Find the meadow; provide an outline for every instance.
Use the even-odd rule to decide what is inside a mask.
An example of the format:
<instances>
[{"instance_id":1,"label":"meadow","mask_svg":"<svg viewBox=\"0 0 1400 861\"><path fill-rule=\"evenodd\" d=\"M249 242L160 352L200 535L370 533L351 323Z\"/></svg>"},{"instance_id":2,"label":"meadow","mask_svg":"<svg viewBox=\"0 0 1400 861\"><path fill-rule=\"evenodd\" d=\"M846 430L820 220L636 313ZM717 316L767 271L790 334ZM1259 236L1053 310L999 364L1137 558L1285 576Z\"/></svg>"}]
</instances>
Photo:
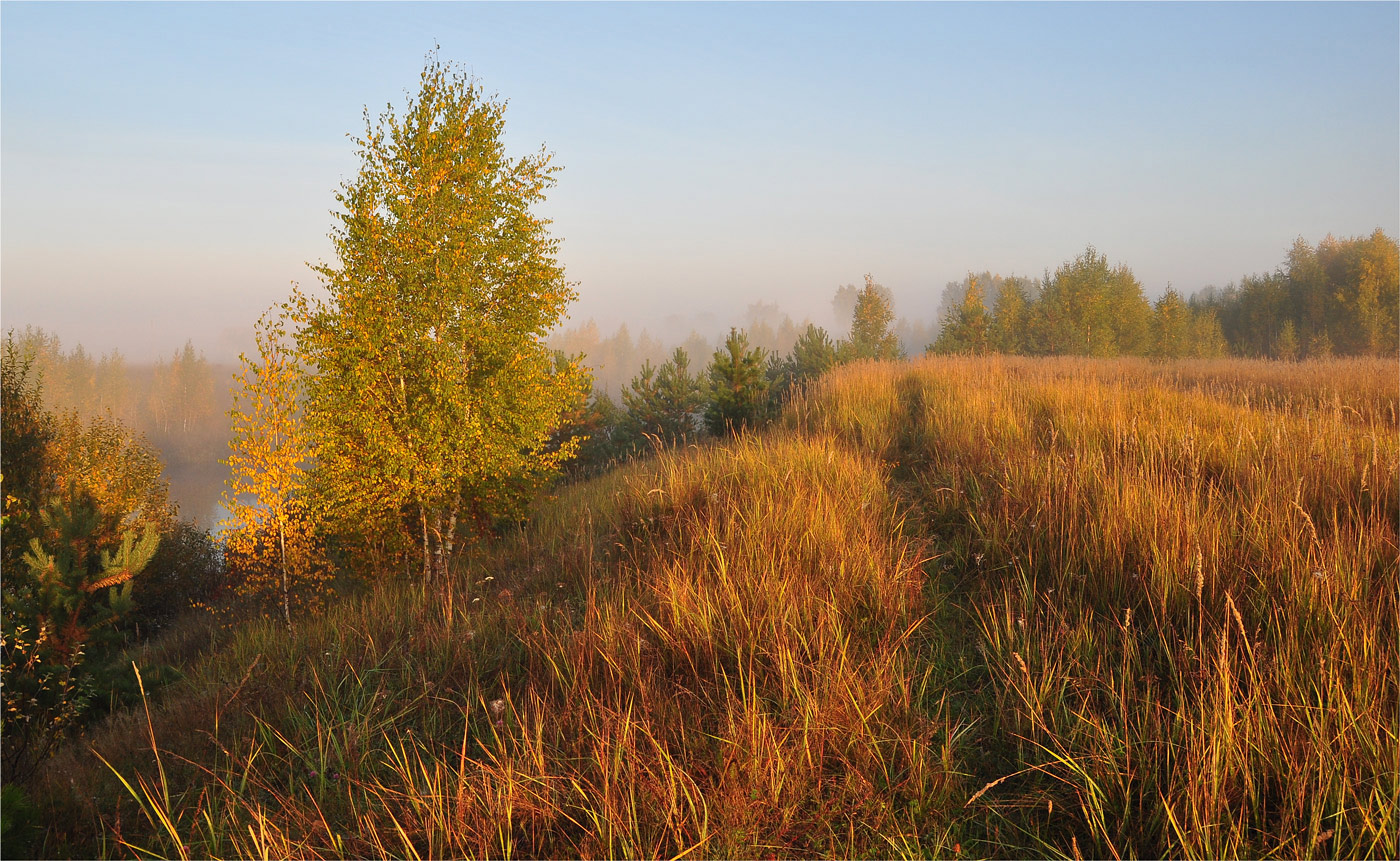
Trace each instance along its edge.
<instances>
[{"instance_id":1,"label":"meadow","mask_svg":"<svg viewBox=\"0 0 1400 861\"><path fill-rule=\"evenodd\" d=\"M216 647L197 629L155 644L187 671L141 710L115 715L48 763L35 789L34 851L55 856L148 857L1395 857L1400 854L1400 393L1394 360L1170 361L992 357L847 364L808 387L765 431L669 450L556 490L525 527L467 552L446 589L389 581L289 633L273 623L252 624Z\"/></svg>"}]
</instances>

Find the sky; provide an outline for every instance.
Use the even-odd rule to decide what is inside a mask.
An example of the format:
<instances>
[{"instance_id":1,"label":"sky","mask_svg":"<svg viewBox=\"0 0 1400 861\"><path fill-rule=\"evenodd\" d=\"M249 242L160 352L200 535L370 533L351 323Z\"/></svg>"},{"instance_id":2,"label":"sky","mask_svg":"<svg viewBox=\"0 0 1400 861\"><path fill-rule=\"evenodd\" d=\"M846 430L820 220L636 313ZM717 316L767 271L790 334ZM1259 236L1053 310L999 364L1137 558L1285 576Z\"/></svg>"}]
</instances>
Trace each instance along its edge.
<instances>
[{"instance_id":1,"label":"sky","mask_svg":"<svg viewBox=\"0 0 1400 861\"><path fill-rule=\"evenodd\" d=\"M568 326L595 319L606 332L624 321L632 331L728 327L754 302L777 303L795 318L829 324L834 291L870 273L893 292L900 317L931 320L944 285L976 270L1039 277L1093 245L1113 262L1130 265L1149 297L1225 284L1278 267L1293 240L1400 231L1400 3L542 3L34 3L0 2L0 316L4 329L36 324L97 355L115 349L136 362L169 355L190 339L212 359L229 360L251 345L253 321L297 284L314 289L309 263L329 259L334 191L358 171L350 135L415 89L428 52L469 70L507 105L506 147L514 155L548 148L563 169L544 206L578 296Z\"/></svg>"}]
</instances>

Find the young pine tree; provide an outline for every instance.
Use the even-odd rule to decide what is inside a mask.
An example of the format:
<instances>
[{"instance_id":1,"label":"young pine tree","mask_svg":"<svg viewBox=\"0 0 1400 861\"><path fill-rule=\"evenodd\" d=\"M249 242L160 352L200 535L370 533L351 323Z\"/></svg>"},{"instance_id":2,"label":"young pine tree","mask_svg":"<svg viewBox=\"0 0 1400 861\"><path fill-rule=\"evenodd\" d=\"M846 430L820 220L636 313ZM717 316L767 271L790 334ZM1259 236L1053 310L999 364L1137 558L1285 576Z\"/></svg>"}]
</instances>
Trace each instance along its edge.
<instances>
[{"instance_id":1,"label":"young pine tree","mask_svg":"<svg viewBox=\"0 0 1400 861\"><path fill-rule=\"evenodd\" d=\"M741 331L732 328L721 348L715 352L707 371L709 401L705 413L706 426L712 435L724 436L743 428L755 426L766 416L768 405L768 381L765 373L766 355L762 349L749 347L747 336Z\"/></svg>"},{"instance_id":2,"label":"young pine tree","mask_svg":"<svg viewBox=\"0 0 1400 861\"><path fill-rule=\"evenodd\" d=\"M112 663L124 640L116 625L134 609L133 580L149 563L161 539L153 525L123 531L115 545L105 550L108 523L94 500L81 486L73 482L63 496L54 497L42 514L43 537L32 537L21 569L7 568L3 585L3 612L0 616L0 686L4 689L3 756L7 779L25 774L67 732L82 725L93 705L130 670Z\"/></svg>"},{"instance_id":3,"label":"young pine tree","mask_svg":"<svg viewBox=\"0 0 1400 861\"><path fill-rule=\"evenodd\" d=\"M673 444L692 437L695 432L694 416L705 403L700 380L689 372L689 357L685 350L678 347L673 352L671 357L658 368L656 385L660 408L656 426L658 436L666 443Z\"/></svg>"},{"instance_id":4,"label":"young pine tree","mask_svg":"<svg viewBox=\"0 0 1400 861\"><path fill-rule=\"evenodd\" d=\"M837 363L837 345L832 342L825 329L809 323L798 337L789 355L782 359L771 361L769 376L772 400L777 404L784 403L798 389L819 378Z\"/></svg>"}]
</instances>

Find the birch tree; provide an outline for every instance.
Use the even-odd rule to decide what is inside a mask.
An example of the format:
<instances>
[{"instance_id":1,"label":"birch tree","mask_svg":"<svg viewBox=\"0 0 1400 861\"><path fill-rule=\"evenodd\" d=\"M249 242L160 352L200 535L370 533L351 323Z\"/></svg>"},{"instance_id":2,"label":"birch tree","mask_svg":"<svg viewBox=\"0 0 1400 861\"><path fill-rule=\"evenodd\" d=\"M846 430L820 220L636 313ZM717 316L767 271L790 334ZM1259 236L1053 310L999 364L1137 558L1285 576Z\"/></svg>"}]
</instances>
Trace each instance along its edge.
<instances>
[{"instance_id":1,"label":"birch tree","mask_svg":"<svg viewBox=\"0 0 1400 861\"><path fill-rule=\"evenodd\" d=\"M299 400L305 376L282 316L273 310L258 322L255 333L258 355L256 361L240 354L240 369L235 378L228 481L223 504L230 514L225 531L229 571L240 580L236 588L242 597L258 599L270 593L276 594L285 623L291 628L293 594L313 603L329 573L321 561L314 525L306 509L306 469L311 450L299 413Z\"/></svg>"},{"instance_id":2,"label":"birch tree","mask_svg":"<svg viewBox=\"0 0 1400 861\"><path fill-rule=\"evenodd\" d=\"M340 208L330 235L336 260L314 267L329 297L319 301L299 294L299 347L308 366L306 420L315 440L316 484L325 514L361 529L412 530L421 544L425 579L444 577L460 527L515 514L543 480L572 455L577 443L547 447L564 411L581 404L587 385L577 362L558 364L543 342L575 295L566 280L547 221L532 211L553 184L556 170L547 151L509 158L503 144L505 104L485 95L474 80L431 56L423 72L418 93L398 112L391 105L355 139L361 168L336 196Z\"/></svg>"}]
</instances>

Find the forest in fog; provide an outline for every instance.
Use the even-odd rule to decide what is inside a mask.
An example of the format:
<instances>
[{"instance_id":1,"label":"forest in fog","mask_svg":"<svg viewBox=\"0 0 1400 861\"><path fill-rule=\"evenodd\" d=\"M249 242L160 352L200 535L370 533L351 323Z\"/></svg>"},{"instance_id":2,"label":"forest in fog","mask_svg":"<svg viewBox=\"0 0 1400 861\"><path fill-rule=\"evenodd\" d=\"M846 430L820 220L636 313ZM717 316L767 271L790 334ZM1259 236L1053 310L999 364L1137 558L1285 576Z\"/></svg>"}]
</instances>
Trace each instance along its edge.
<instances>
[{"instance_id":1,"label":"forest in fog","mask_svg":"<svg viewBox=\"0 0 1400 861\"><path fill-rule=\"evenodd\" d=\"M233 366L213 363L192 342L153 364L132 363L116 350L96 357L79 344L64 345L60 334L30 326L10 332L19 353L33 358L33 371L40 380L44 406L61 420L85 424L97 418L111 417L131 432L142 436L160 453L172 500L178 504L180 517L207 529L215 528L216 508L228 472L221 462L227 455Z\"/></svg>"}]
</instances>

